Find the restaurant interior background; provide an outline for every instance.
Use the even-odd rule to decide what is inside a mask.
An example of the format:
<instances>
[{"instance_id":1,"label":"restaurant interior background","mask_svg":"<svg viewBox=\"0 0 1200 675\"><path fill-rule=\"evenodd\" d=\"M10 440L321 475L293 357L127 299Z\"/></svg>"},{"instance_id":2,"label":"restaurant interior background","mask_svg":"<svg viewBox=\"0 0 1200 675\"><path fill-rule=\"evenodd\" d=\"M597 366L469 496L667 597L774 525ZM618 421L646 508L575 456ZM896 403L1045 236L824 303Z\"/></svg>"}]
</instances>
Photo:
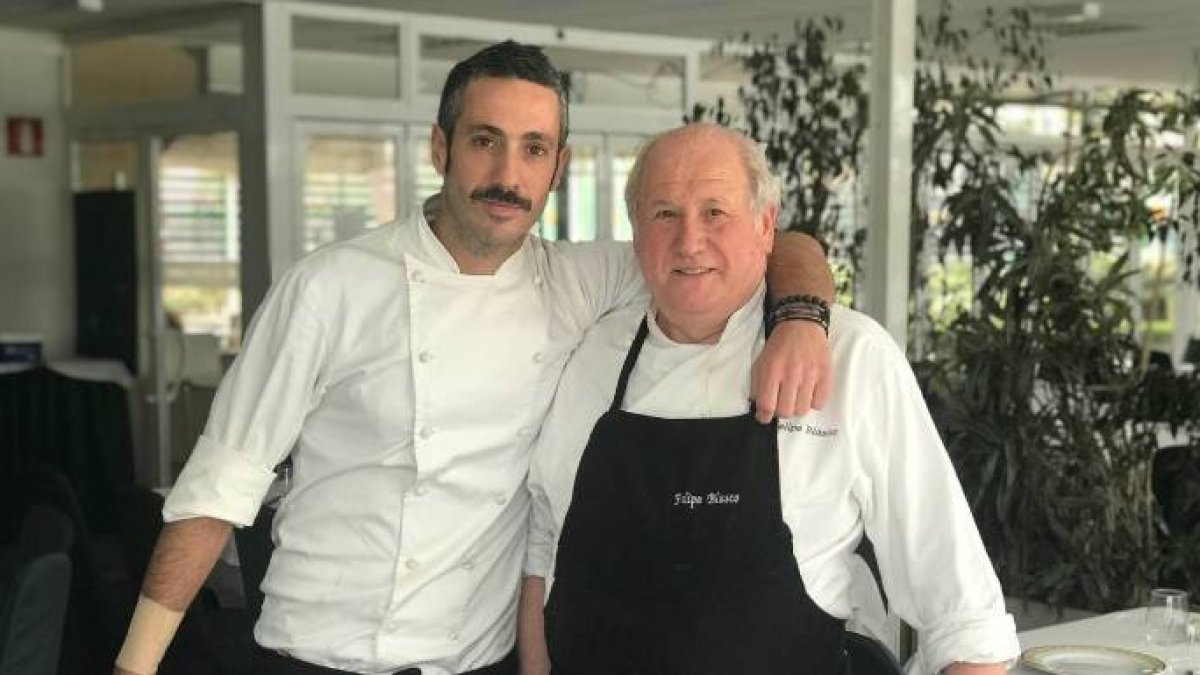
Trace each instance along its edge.
<instances>
[{"instance_id":1,"label":"restaurant interior background","mask_svg":"<svg viewBox=\"0 0 1200 675\"><path fill-rule=\"evenodd\" d=\"M843 300L873 314L907 347L1022 625L1136 605L1151 585L1169 583L1200 591L1200 236L1200 4L1193 1L769 0L723 3L619 0L603 3L350 0L334 3L173 0L7 0L0 4L0 116L6 125L0 175L0 434L4 477L48 461L73 484L86 528L120 535L123 509L109 498L127 485L169 487L202 427L215 388L270 280L309 250L391 220L410 217L440 181L427 160L429 129L443 79L452 62L502 37L541 44L571 80L573 158L539 225L542 237L577 241L631 238L621 193L639 141L687 116L751 126L786 180L786 225L818 233L829 245ZM37 358L50 369L26 369Z\"/></svg>"}]
</instances>

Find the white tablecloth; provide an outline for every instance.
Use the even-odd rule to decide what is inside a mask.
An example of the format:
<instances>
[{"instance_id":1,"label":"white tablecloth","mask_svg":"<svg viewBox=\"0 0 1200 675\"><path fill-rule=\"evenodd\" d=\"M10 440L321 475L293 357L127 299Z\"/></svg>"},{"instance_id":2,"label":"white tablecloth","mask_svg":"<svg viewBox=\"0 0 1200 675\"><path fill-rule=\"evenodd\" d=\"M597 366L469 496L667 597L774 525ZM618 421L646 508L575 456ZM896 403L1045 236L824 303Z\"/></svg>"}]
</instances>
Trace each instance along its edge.
<instances>
[{"instance_id":1,"label":"white tablecloth","mask_svg":"<svg viewBox=\"0 0 1200 675\"><path fill-rule=\"evenodd\" d=\"M1120 611L1077 621L1064 623L1019 633L1019 639L1022 649L1050 645L1094 645L1120 647L1131 649L1156 656L1175 668L1175 673L1179 675L1186 672L1188 649L1186 642L1170 646L1152 645L1146 639L1144 622L1145 608ZM1042 675L1032 669L1016 666L1009 672L1021 675ZM1190 667L1200 675L1200 663L1194 663ZM1192 613L1192 621L1200 620L1200 614ZM1200 646L1197 646L1197 654L1192 658L1200 658Z\"/></svg>"},{"instance_id":2,"label":"white tablecloth","mask_svg":"<svg viewBox=\"0 0 1200 675\"><path fill-rule=\"evenodd\" d=\"M68 359L45 362L45 366L65 376L77 379L101 382L112 382L124 388L129 388L134 378L122 361L105 359ZM18 363L0 363L0 374L19 372L33 368L34 364Z\"/></svg>"}]
</instances>

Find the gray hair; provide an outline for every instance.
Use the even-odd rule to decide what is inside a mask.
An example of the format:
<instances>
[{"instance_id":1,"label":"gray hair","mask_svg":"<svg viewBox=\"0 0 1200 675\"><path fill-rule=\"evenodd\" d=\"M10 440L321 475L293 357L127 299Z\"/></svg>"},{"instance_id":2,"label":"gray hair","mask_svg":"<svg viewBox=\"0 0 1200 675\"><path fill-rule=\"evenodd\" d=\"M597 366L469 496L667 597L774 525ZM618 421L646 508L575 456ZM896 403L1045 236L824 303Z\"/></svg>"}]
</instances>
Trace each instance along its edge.
<instances>
[{"instance_id":1,"label":"gray hair","mask_svg":"<svg viewBox=\"0 0 1200 675\"><path fill-rule=\"evenodd\" d=\"M763 146L741 132L710 122L694 122L653 136L641 146L627 180L624 193L627 214L631 223L635 223L638 199L640 195L645 159L662 138L687 131L724 136L735 143L747 176L751 210L756 217L760 216L767 207L779 207L781 196L781 184L778 178L770 169Z\"/></svg>"}]
</instances>

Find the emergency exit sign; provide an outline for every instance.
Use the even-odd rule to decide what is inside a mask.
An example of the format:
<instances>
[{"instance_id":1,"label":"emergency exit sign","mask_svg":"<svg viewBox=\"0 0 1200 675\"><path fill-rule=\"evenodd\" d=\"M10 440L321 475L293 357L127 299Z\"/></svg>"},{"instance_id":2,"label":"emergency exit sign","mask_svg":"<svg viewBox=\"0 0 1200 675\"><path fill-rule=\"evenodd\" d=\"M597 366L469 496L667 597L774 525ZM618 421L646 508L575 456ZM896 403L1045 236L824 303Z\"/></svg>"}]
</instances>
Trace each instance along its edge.
<instances>
[{"instance_id":1,"label":"emergency exit sign","mask_svg":"<svg viewBox=\"0 0 1200 675\"><path fill-rule=\"evenodd\" d=\"M44 124L42 118L29 116L7 116L6 121L6 147L8 156L25 157L41 157L44 153Z\"/></svg>"}]
</instances>

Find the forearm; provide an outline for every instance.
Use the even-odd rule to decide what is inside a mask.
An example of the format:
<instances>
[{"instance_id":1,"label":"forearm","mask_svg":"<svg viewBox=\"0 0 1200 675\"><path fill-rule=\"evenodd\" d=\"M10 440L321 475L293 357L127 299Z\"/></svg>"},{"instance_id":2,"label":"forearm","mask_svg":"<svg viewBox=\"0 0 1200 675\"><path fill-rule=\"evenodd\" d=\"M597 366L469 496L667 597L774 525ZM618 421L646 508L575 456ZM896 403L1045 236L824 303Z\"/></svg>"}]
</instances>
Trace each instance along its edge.
<instances>
[{"instance_id":1,"label":"forearm","mask_svg":"<svg viewBox=\"0 0 1200 675\"><path fill-rule=\"evenodd\" d=\"M202 586L216 562L231 532L231 525L224 521L211 518L192 518L165 525L155 547L141 591L142 595L176 611L184 611Z\"/></svg>"},{"instance_id":2,"label":"forearm","mask_svg":"<svg viewBox=\"0 0 1200 675\"><path fill-rule=\"evenodd\" d=\"M520 666L520 675L549 675L551 668L544 628L544 611L545 581L542 577L526 576L523 582L518 609L518 654Z\"/></svg>"},{"instance_id":3,"label":"forearm","mask_svg":"<svg viewBox=\"0 0 1200 675\"><path fill-rule=\"evenodd\" d=\"M230 534L231 526L227 522L210 518L194 518L167 524L159 536L142 586L140 598L115 670L118 675L132 674L147 675L154 672L185 611L207 578Z\"/></svg>"},{"instance_id":4,"label":"forearm","mask_svg":"<svg viewBox=\"0 0 1200 675\"><path fill-rule=\"evenodd\" d=\"M800 233L780 231L776 233L774 247L768 259L767 276L768 291L771 298L776 299L791 295L814 295L832 303L835 293L834 281L822 247L813 237Z\"/></svg>"}]
</instances>

